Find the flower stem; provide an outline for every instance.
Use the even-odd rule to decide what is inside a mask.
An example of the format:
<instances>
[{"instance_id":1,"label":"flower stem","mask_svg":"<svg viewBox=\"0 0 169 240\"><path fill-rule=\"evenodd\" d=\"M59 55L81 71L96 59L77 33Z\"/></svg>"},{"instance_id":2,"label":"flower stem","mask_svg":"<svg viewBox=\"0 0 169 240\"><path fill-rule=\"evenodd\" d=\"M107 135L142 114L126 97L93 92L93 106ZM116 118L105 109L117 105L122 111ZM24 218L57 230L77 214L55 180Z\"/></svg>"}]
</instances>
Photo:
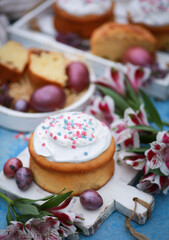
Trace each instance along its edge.
<instances>
[{"instance_id":1,"label":"flower stem","mask_svg":"<svg viewBox=\"0 0 169 240\"><path fill-rule=\"evenodd\" d=\"M10 208L14 214L15 218L16 221L18 217L18 215L16 213L16 212L13 207L14 206L10 206Z\"/></svg>"},{"instance_id":2,"label":"flower stem","mask_svg":"<svg viewBox=\"0 0 169 240\"><path fill-rule=\"evenodd\" d=\"M0 193L0 198L1 198L7 202L9 205L12 201L12 200L4 194L1 192Z\"/></svg>"},{"instance_id":3,"label":"flower stem","mask_svg":"<svg viewBox=\"0 0 169 240\"><path fill-rule=\"evenodd\" d=\"M169 127L169 123L164 121L162 121L162 124Z\"/></svg>"}]
</instances>

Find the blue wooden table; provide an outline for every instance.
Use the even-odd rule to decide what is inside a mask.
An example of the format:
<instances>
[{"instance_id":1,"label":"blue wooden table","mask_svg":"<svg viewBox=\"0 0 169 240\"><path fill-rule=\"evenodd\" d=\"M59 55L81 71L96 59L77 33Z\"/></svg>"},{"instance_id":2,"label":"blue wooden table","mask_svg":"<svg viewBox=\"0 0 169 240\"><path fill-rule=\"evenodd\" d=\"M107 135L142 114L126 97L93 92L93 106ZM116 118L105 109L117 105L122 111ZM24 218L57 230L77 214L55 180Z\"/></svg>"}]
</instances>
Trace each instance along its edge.
<instances>
[{"instance_id":1,"label":"blue wooden table","mask_svg":"<svg viewBox=\"0 0 169 240\"><path fill-rule=\"evenodd\" d=\"M169 240L169 194L167 195L159 194L161 195L155 195L155 207L153 211L149 220L143 225L139 225L134 222L130 222L135 230L143 234L148 238L152 240ZM130 240L135 239L125 227L125 216L115 211L101 226L94 235L90 236L86 236L80 235L80 240L126 240ZM0 127L0 172L3 168L4 164L8 158L12 157L16 157L23 149L27 147L28 143L27 139L28 133L24 133L24 134L13 131L8 130ZM164 102L154 101L157 108L163 121L169 122L169 100ZM3 229L7 227L6 221L7 205L4 200L0 199L0 229Z\"/></svg>"}]
</instances>

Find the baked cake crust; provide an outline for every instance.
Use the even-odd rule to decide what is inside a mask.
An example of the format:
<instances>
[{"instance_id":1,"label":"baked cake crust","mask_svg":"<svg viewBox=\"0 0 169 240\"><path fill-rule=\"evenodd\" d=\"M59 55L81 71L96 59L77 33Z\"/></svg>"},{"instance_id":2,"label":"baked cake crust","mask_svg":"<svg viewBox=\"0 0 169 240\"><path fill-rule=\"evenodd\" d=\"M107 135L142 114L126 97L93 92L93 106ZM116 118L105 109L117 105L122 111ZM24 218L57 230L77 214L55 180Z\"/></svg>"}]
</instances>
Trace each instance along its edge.
<instances>
[{"instance_id":1,"label":"baked cake crust","mask_svg":"<svg viewBox=\"0 0 169 240\"><path fill-rule=\"evenodd\" d=\"M57 31L59 31L63 33L67 33L69 32L76 33L83 38L90 38L91 35L94 30L95 29L106 22L113 20L113 14L114 4L113 2L111 6L104 14L100 15L97 15L91 14L83 16L76 16L68 13L62 9L56 4L55 2L53 6L55 15L54 18L54 25Z\"/></svg>"},{"instance_id":2,"label":"baked cake crust","mask_svg":"<svg viewBox=\"0 0 169 240\"><path fill-rule=\"evenodd\" d=\"M30 163L30 167L33 173L35 182L43 189L52 193L56 193L60 191L66 187L66 191L74 190L72 195L80 195L84 190L89 189L94 189L96 190L103 186L112 176L114 172L114 161L113 157L115 150L115 145L113 137L109 148L96 158L92 160L86 162L76 163L56 162L52 162L46 159L45 157L37 155L34 150L33 143L33 133L29 141Z\"/></svg>"},{"instance_id":3,"label":"baked cake crust","mask_svg":"<svg viewBox=\"0 0 169 240\"><path fill-rule=\"evenodd\" d=\"M143 47L148 50L151 54L155 54L156 46L156 40L154 36L147 30L140 26L129 24L120 24L112 22L108 22L103 25L94 31L92 35L90 40L91 52L96 55L115 61L121 61L122 56L125 50L130 47L135 46L139 46Z\"/></svg>"},{"instance_id":4,"label":"baked cake crust","mask_svg":"<svg viewBox=\"0 0 169 240\"><path fill-rule=\"evenodd\" d=\"M156 1L146 1L136 0L130 2L126 10L127 12L127 17L129 22L133 24L137 24L144 27L145 28L150 31L154 35L157 40L157 49L162 50L169 50L169 6L168 1L164 0Z\"/></svg>"},{"instance_id":5,"label":"baked cake crust","mask_svg":"<svg viewBox=\"0 0 169 240\"><path fill-rule=\"evenodd\" d=\"M157 41L157 49L162 50L169 50L169 25L159 26L146 25L146 24L141 22L135 23L130 16L129 14L128 19L131 24L135 24L135 25L143 27L152 33L156 37Z\"/></svg>"},{"instance_id":6,"label":"baked cake crust","mask_svg":"<svg viewBox=\"0 0 169 240\"><path fill-rule=\"evenodd\" d=\"M16 69L15 70L11 69L6 65L3 65L1 62L0 64L0 69L1 77L0 82L16 81L22 76L22 73L20 72Z\"/></svg>"}]
</instances>

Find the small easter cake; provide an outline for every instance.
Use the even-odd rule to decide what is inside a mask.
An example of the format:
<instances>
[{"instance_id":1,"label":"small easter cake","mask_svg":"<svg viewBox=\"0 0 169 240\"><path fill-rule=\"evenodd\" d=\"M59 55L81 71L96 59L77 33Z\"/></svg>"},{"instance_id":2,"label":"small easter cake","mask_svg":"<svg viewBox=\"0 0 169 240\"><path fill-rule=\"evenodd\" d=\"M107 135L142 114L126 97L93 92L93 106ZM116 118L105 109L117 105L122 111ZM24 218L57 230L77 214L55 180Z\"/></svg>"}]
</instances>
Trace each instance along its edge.
<instances>
[{"instance_id":1,"label":"small easter cake","mask_svg":"<svg viewBox=\"0 0 169 240\"><path fill-rule=\"evenodd\" d=\"M143 26L153 33L157 40L157 48L160 50L169 50L169 0L139 0L133 0L127 5L127 9L126 9L128 16L129 21L132 23L138 24Z\"/></svg>"},{"instance_id":2,"label":"small easter cake","mask_svg":"<svg viewBox=\"0 0 169 240\"><path fill-rule=\"evenodd\" d=\"M114 172L114 160L113 158L115 150L115 144L111 134L107 126L102 122L101 122L94 117L82 112L67 112L51 116L46 119L35 129L29 141L30 163L30 167L33 173L35 182L42 188L47 191L53 193L57 193L66 187L66 191L73 190L73 195L80 195L85 189L92 189L96 190L103 186L112 176Z\"/></svg>"},{"instance_id":3,"label":"small easter cake","mask_svg":"<svg viewBox=\"0 0 169 240\"><path fill-rule=\"evenodd\" d=\"M94 29L95 29L104 23L113 20L113 16L114 2L111 0L57 0L54 4L54 25L57 30L58 31L64 33L72 32L73 33L79 34L81 37L86 38L90 38L91 35Z\"/></svg>"}]
</instances>

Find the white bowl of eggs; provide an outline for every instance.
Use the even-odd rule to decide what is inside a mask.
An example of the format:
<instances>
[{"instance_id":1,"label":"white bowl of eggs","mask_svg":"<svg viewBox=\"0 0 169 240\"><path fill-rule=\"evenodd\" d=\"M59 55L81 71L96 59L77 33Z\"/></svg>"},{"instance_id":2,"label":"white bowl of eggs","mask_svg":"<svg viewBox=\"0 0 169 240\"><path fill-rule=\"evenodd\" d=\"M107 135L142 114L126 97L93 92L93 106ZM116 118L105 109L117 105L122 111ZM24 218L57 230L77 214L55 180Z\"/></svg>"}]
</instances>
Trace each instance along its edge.
<instances>
[{"instance_id":1,"label":"white bowl of eggs","mask_svg":"<svg viewBox=\"0 0 169 240\"><path fill-rule=\"evenodd\" d=\"M38 58L42 53L49 54L49 51L41 50L40 54L35 51L31 61L29 55L29 65L24 73L24 77L22 76L18 81L10 82L6 87L6 83L0 85L1 89L0 94L0 126L12 130L26 132L31 132L46 118L51 115L61 112L70 111L84 111L95 91L95 86L93 83L95 75L90 66L82 59L71 58L65 55L64 58L66 58L65 79L66 79L64 84L53 84L53 82L49 81L44 82L43 73L44 75L46 65L45 59L38 60L33 58ZM35 74L34 65L41 63L43 65L40 72L38 68L37 74ZM52 72L52 63L50 63L50 68ZM37 86L31 86L35 84Z\"/></svg>"}]
</instances>

